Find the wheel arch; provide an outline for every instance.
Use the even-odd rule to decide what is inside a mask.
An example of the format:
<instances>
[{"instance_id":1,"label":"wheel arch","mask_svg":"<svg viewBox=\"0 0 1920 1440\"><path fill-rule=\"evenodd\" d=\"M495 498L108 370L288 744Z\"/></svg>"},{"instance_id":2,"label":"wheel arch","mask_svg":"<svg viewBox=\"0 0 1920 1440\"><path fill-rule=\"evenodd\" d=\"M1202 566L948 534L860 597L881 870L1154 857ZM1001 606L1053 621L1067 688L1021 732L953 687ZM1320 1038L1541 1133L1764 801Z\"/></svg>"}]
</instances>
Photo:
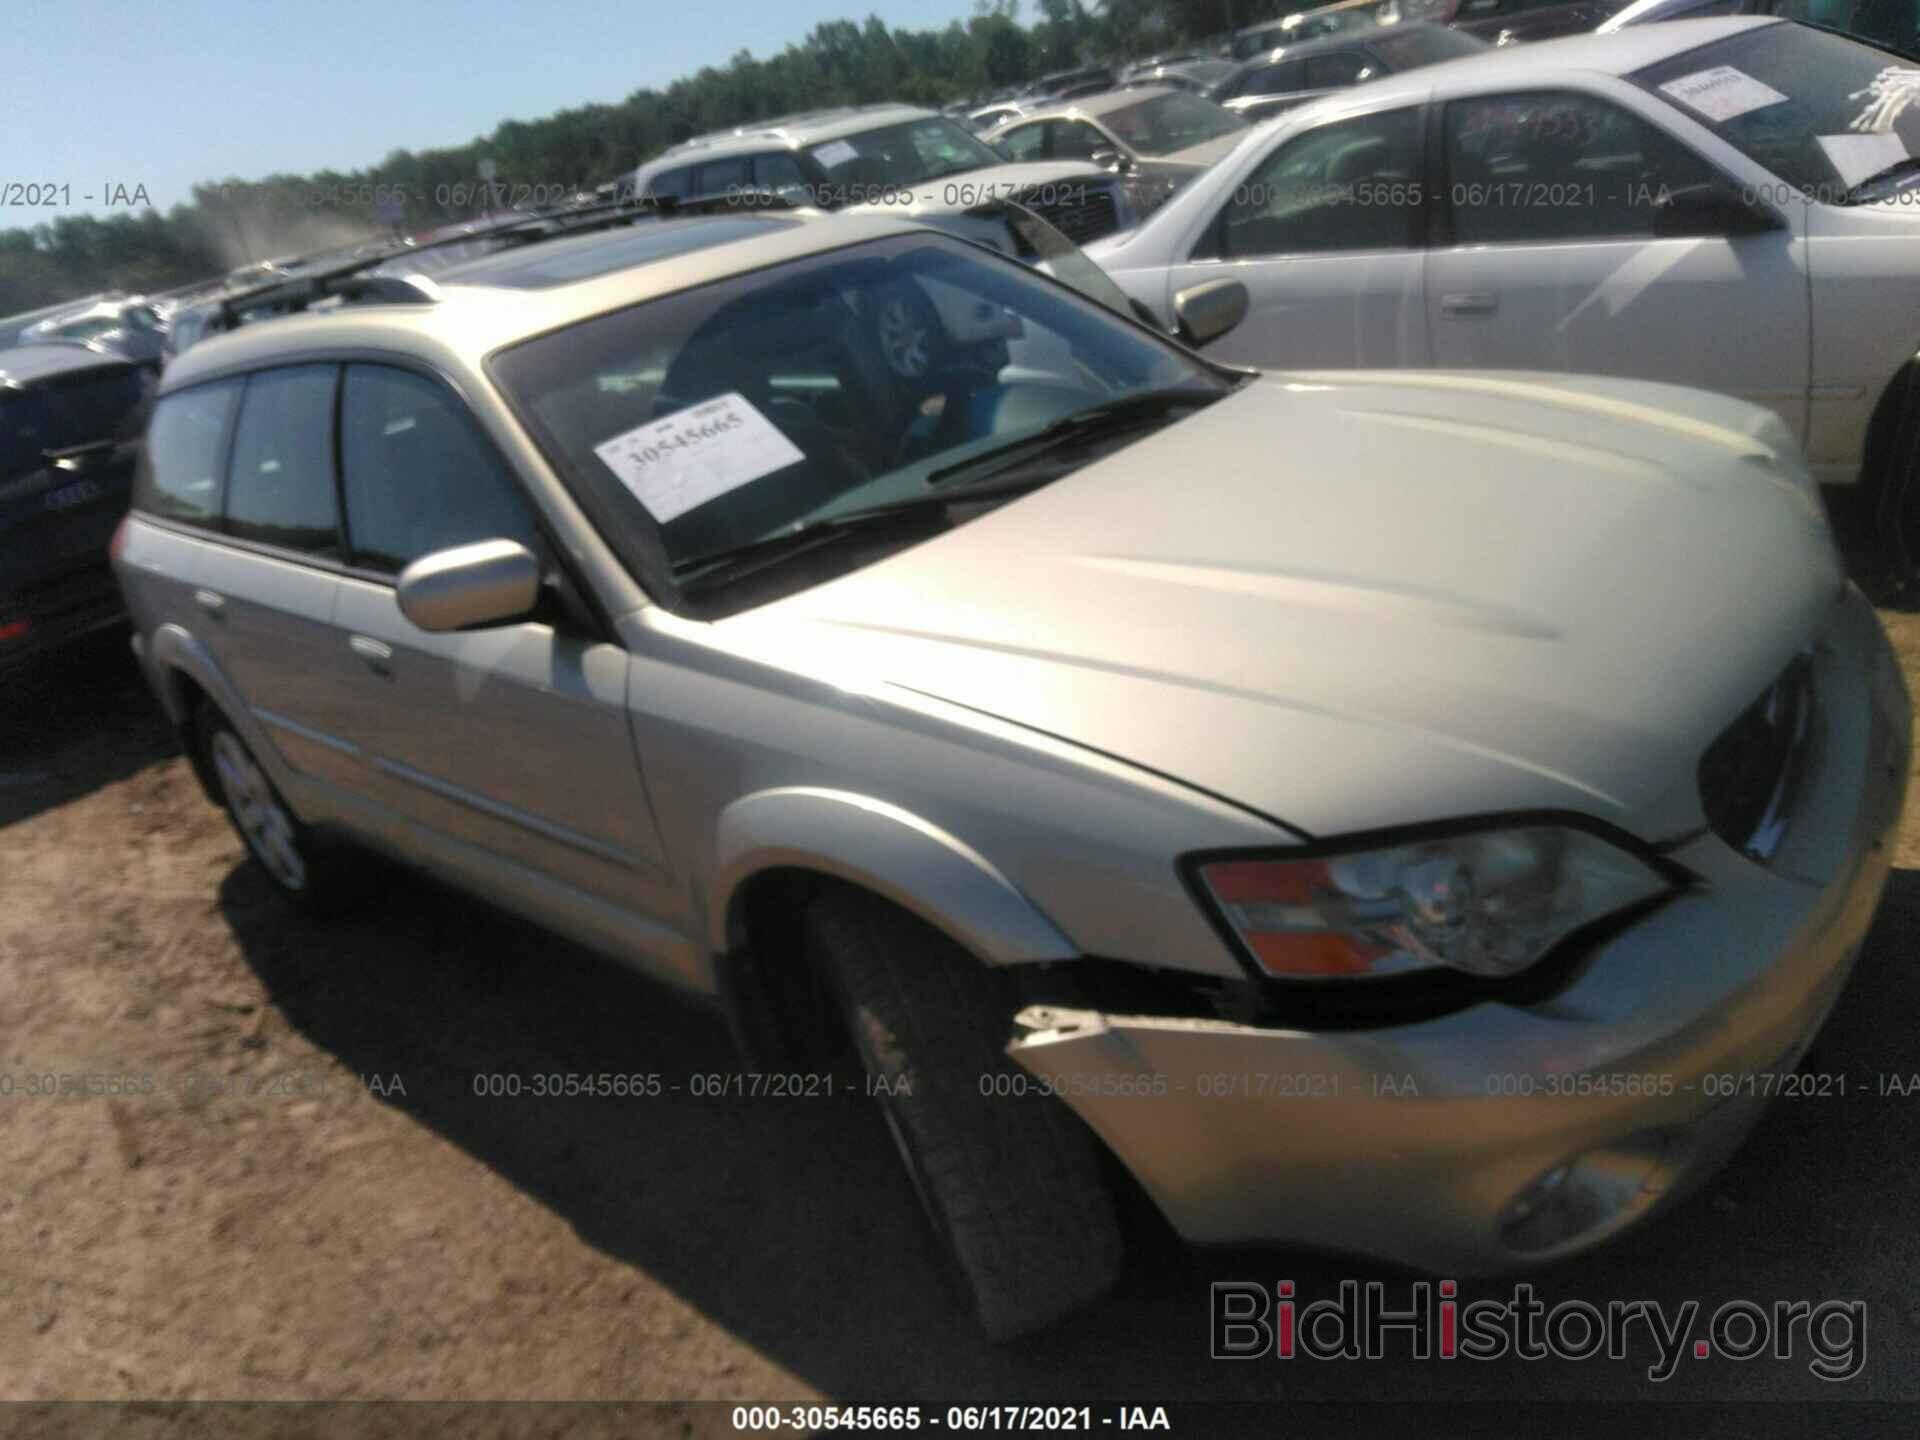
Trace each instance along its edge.
<instances>
[{"instance_id":1,"label":"wheel arch","mask_svg":"<svg viewBox=\"0 0 1920 1440\"><path fill-rule=\"evenodd\" d=\"M758 792L731 803L720 815L716 835L716 862L708 916L710 943L721 954L744 942L756 877L813 875L866 889L937 928L989 964L1001 965L1071 958L1078 953L1070 940L988 859L949 832L893 804L852 792L812 787L790 787Z\"/></svg>"},{"instance_id":2,"label":"wheel arch","mask_svg":"<svg viewBox=\"0 0 1920 1440\"><path fill-rule=\"evenodd\" d=\"M948 936L987 966L1076 957L1072 943L991 863L957 838L896 806L849 792L799 787L755 793L735 802L721 814L709 923L718 999L737 1047L749 1064L768 1069L808 1063L821 1052L822 1037L810 1029L803 997L812 983L798 918L815 896L840 886L870 894Z\"/></svg>"},{"instance_id":3,"label":"wheel arch","mask_svg":"<svg viewBox=\"0 0 1920 1440\"><path fill-rule=\"evenodd\" d=\"M210 803L223 804L217 785L194 735L195 712L204 703L222 712L280 784L278 751L268 743L252 715L205 647L183 627L169 622L156 628L145 642L145 658L154 679L153 688L188 757L195 774Z\"/></svg>"}]
</instances>

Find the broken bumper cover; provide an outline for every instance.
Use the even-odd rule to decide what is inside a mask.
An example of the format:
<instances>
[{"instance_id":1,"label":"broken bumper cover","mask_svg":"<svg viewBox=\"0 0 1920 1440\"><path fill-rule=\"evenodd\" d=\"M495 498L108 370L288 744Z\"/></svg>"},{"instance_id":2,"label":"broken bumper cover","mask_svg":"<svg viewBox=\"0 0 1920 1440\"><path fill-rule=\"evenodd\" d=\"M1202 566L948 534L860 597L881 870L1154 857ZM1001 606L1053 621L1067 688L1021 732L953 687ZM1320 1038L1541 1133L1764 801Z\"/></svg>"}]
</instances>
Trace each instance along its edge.
<instances>
[{"instance_id":1,"label":"broken bumper cover","mask_svg":"<svg viewBox=\"0 0 1920 1440\"><path fill-rule=\"evenodd\" d=\"M1786 840L1765 868L1707 834L1672 852L1703 882L1598 947L1573 981L1550 1000L1526 1007L1485 1003L1419 1024L1325 1032L1034 1007L1020 1013L1011 1057L1090 1123L1185 1236L1196 1242L1273 1241L1363 1254L1433 1271L1483 1275L1584 1250L1669 1203L1723 1164L1794 1069L1843 987L1884 887L1905 790L1911 739L1909 700L1883 633L1866 601L1850 590L1814 655L1820 708L1806 783Z\"/></svg>"}]
</instances>

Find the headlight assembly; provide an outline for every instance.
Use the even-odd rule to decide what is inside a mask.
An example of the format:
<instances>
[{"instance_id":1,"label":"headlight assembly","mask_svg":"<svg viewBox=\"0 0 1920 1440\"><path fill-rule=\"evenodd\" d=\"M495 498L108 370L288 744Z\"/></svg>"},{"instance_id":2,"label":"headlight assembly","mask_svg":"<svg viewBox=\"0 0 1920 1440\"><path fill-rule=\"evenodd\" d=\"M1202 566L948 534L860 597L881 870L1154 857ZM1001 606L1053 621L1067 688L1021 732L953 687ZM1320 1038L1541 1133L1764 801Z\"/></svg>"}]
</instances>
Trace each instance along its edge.
<instances>
[{"instance_id":1,"label":"headlight assembly","mask_svg":"<svg viewBox=\"0 0 1920 1440\"><path fill-rule=\"evenodd\" d=\"M1672 882L1644 860L1586 831L1553 823L1484 830L1306 858L1272 857L1205 858L1194 868L1206 897L1262 973L1285 980L1383 977L1443 968L1483 977L1509 977L1536 963L1576 929L1672 890Z\"/></svg>"}]
</instances>

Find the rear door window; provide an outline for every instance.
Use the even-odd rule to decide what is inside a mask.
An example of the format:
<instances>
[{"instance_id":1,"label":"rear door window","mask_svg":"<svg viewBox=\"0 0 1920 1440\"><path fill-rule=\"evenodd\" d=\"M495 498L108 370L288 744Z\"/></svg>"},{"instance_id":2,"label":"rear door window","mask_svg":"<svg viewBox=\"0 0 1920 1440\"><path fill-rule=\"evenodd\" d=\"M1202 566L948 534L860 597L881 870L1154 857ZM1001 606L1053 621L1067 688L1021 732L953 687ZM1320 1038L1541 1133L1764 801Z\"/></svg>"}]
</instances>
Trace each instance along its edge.
<instances>
[{"instance_id":1,"label":"rear door window","mask_svg":"<svg viewBox=\"0 0 1920 1440\"><path fill-rule=\"evenodd\" d=\"M146 513L180 522L212 526L220 515L221 463L230 424L243 382L232 378L177 391L160 399L155 406L135 488L134 506Z\"/></svg>"},{"instance_id":2,"label":"rear door window","mask_svg":"<svg viewBox=\"0 0 1920 1440\"><path fill-rule=\"evenodd\" d=\"M225 503L226 529L234 537L279 546L324 558L344 559L339 533L332 455L332 411L336 366L327 364L296 366L255 372L248 380L233 443Z\"/></svg>"}]
</instances>

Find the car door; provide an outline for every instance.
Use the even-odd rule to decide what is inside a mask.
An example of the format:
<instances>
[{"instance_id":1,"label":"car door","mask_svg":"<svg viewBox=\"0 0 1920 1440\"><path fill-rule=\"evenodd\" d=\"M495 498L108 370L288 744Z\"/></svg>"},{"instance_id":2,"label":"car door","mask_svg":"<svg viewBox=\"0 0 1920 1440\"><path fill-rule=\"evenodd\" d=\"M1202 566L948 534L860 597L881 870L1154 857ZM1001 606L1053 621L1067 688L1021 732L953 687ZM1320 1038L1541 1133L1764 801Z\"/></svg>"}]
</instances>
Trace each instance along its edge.
<instances>
[{"instance_id":1,"label":"car door","mask_svg":"<svg viewBox=\"0 0 1920 1440\"><path fill-rule=\"evenodd\" d=\"M1579 372L1659 380L1725 392L1776 410L1804 443L1808 381L1809 329L1803 205L1779 217L1782 228L1755 234L1700 233L1661 239L1654 234L1661 195L1722 180L1717 169L1670 132L1611 99L1570 89L1479 96L1448 101L1438 121L1440 234L1427 258L1426 284L1434 361L1437 365Z\"/></svg>"},{"instance_id":2,"label":"car door","mask_svg":"<svg viewBox=\"0 0 1920 1440\"><path fill-rule=\"evenodd\" d=\"M1410 106L1328 121L1284 140L1247 172L1203 231L1188 257L1169 269L1169 296L1208 281L1230 277L1247 285L1251 305L1242 323L1208 348L1208 354L1227 361L1267 366L1408 366L1427 362L1422 286L1422 106Z\"/></svg>"},{"instance_id":3,"label":"car door","mask_svg":"<svg viewBox=\"0 0 1920 1440\"><path fill-rule=\"evenodd\" d=\"M353 741L365 757L372 794L434 837L443 856L465 848L628 908L664 875L664 861L626 715L629 655L603 638L585 609L555 602L534 618L466 633L428 633L406 620L395 599L394 578L413 559L454 546L499 537L526 543L557 576L559 562L536 522L531 502L456 393L438 378L392 364L350 363L345 368L340 406L341 474L352 568L341 583L337 642L352 659Z\"/></svg>"},{"instance_id":4,"label":"car door","mask_svg":"<svg viewBox=\"0 0 1920 1440\"><path fill-rule=\"evenodd\" d=\"M332 463L332 405L337 366L324 363L275 367L171 396L161 403L169 418L204 440L223 413L234 413L220 490L220 540L205 547L197 564L192 597L198 616L195 632L299 784L352 785L356 774L338 732L337 673L330 669L332 614L344 552L339 531Z\"/></svg>"}]
</instances>

